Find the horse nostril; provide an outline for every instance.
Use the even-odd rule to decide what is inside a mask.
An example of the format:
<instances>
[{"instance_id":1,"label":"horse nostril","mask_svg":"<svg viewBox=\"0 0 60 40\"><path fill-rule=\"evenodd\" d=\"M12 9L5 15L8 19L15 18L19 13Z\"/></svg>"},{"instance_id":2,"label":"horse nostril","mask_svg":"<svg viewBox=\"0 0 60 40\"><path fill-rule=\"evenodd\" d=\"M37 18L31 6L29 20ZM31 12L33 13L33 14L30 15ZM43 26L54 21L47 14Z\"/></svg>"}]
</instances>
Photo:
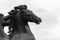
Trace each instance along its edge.
<instances>
[{"instance_id":1,"label":"horse nostril","mask_svg":"<svg viewBox=\"0 0 60 40\"><path fill-rule=\"evenodd\" d=\"M39 22L42 22L42 20L39 16Z\"/></svg>"}]
</instances>

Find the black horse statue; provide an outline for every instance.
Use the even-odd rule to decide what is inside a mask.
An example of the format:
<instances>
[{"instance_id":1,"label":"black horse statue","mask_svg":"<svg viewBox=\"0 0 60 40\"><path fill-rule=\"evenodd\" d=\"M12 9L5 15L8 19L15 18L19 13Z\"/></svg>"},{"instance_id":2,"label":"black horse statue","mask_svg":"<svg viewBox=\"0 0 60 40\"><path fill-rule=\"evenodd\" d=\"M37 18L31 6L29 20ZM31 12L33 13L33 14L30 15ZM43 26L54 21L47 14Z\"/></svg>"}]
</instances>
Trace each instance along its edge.
<instances>
[{"instance_id":1,"label":"black horse statue","mask_svg":"<svg viewBox=\"0 0 60 40\"><path fill-rule=\"evenodd\" d=\"M16 15L14 15L14 20L13 18L14 22L14 28L13 26L14 31L13 35L11 39L12 40L35 40L35 38L31 31L30 30L28 23L29 22L33 22L37 24L40 24L41 20L42 19L33 14L34 13L30 10L28 10L26 5L21 5L15 8L18 8L18 11Z\"/></svg>"},{"instance_id":2,"label":"black horse statue","mask_svg":"<svg viewBox=\"0 0 60 40\"><path fill-rule=\"evenodd\" d=\"M0 40L7 40L7 36L5 32L4 31L4 25L2 24L5 24L4 17L4 16L1 12L0 14Z\"/></svg>"}]
</instances>

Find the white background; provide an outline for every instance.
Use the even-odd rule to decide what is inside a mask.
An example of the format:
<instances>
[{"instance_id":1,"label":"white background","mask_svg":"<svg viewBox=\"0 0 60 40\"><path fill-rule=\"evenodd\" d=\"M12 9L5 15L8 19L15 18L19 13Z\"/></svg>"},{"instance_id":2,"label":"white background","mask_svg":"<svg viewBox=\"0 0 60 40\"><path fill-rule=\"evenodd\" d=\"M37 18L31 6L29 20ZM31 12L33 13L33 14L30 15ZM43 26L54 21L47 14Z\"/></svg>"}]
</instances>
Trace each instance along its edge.
<instances>
[{"instance_id":1,"label":"white background","mask_svg":"<svg viewBox=\"0 0 60 40\"><path fill-rule=\"evenodd\" d=\"M14 6L17 6L22 4L26 4L28 7L28 9L32 10L34 13L35 14L40 17L41 17L42 21L43 22L39 25L34 24L36 23L29 23L29 25L31 29L31 30L36 38L36 40L60 40L60 0L0 0L0 13L3 13L6 17L7 13L8 12L12 9L13 9ZM7 28L5 28L5 32L7 32Z\"/></svg>"}]
</instances>

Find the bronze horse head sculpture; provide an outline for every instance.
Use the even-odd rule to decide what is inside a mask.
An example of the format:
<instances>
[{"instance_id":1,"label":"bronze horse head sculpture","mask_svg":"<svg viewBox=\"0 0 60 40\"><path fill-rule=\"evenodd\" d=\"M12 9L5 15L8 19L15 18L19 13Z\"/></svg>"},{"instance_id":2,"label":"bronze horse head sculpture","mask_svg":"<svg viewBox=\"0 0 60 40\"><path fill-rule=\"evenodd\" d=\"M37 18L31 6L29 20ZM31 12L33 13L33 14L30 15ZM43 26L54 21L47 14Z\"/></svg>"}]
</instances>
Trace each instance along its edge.
<instances>
[{"instance_id":1,"label":"bronze horse head sculpture","mask_svg":"<svg viewBox=\"0 0 60 40\"><path fill-rule=\"evenodd\" d=\"M15 17L16 18L16 22L15 20L16 24L15 27L16 25L15 30L16 30L14 34L13 35L12 39L10 40L35 40L35 38L30 30L27 29L30 29L28 25L28 22L33 22L37 24L39 24L41 22L41 18L40 18L33 14L33 12L27 9L22 11L25 11L21 13L19 12L17 13ZM29 33L29 31L30 31L30 32ZM31 34L32 34L32 35L31 36Z\"/></svg>"},{"instance_id":2,"label":"bronze horse head sculpture","mask_svg":"<svg viewBox=\"0 0 60 40\"><path fill-rule=\"evenodd\" d=\"M41 18L36 16L37 15L33 14L34 13L30 10L26 8L28 7L25 5L20 5L22 6L18 6L21 8L16 7L18 8L18 12L17 13L14 17L16 19L12 19L14 20L14 29L13 27L14 31L13 35L11 39L12 40L35 40L35 38L31 31L30 30L28 23L29 22L33 22L37 24L40 24L41 22ZM24 9L24 7L25 7L25 8Z\"/></svg>"}]
</instances>

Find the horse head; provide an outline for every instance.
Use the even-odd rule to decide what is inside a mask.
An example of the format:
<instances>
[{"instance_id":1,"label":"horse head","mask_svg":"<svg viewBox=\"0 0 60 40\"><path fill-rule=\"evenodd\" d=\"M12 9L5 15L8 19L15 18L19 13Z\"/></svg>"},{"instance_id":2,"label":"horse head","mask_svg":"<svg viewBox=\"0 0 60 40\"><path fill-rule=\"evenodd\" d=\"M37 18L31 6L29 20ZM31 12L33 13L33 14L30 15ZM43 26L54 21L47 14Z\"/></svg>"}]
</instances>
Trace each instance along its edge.
<instances>
[{"instance_id":1,"label":"horse head","mask_svg":"<svg viewBox=\"0 0 60 40\"><path fill-rule=\"evenodd\" d=\"M40 24L42 22L41 18L37 16L30 10L26 9L27 10L23 10L24 12L22 17L24 21L33 22L37 24Z\"/></svg>"}]
</instances>

